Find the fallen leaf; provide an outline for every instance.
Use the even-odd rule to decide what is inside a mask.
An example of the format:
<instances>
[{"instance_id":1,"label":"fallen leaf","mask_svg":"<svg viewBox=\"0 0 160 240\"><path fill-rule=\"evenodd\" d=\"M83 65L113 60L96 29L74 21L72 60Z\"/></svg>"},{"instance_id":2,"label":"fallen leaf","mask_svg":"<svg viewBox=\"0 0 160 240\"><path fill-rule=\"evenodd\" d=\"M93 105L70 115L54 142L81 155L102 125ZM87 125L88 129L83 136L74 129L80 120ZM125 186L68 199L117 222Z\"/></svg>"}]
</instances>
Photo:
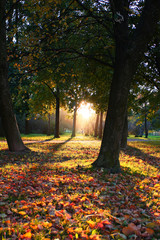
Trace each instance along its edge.
<instances>
[{"instance_id":1,"label":"fallen leaf","mask_svg":"<svg viewBox=\"0 0 160 240\"><path fill-rule=\"evenodd\" d=\"M135 233L135 234L139 236L140 234L140 232L136 225L134 223L130 223L128 226L123 228L122 231L126 236L128 236Z\"/></svg>"}]
</instances>

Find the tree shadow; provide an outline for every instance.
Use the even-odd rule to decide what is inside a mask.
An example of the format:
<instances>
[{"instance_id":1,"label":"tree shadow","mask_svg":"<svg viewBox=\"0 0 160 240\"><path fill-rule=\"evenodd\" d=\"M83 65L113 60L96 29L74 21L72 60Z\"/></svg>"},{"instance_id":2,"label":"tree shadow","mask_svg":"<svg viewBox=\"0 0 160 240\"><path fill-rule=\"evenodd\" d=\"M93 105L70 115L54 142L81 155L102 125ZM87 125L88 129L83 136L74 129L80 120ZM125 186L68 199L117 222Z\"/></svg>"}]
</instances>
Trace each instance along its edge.
<instances>
[{"instance_id":1,"label":"tree shadow","mask_svg":"<svg viewBox=\"0 0 160 240\"><path fill-rule=\"evenodd\" d=\"M44 147L47 147L50 151L46 153L46 152L33 151L29 149L25 150L26 151L15 152L11 152L8 150L1 150L0 153L0 166L4 166L8 164L15 164L19 165L29 163L27 162L34 163L43 164L47 162L57 162L57 160L60 162L67 161L72 158L67 156L63 156L60 160L60 158L57 159L56 156L54 160L53 157L58 150L64 145L70 141L71 141L72 137L70 137L70 138L62 142L58 143L50 143L50 146L46 145L44 145ZM50 141L53 139L49 139L51 140L38 141L26 144L27 145L35 146L33 145L41 142L42 144ZM50 160L51 156L53 158ZM43 145L40 146L43 148Z\"/></svg>"},{"instance_id":2,"label":"tree shadow","mask_svg":"<svg viewBox=\"0 0 160 240\"><path fill-rule=\"evenodd\" d=\"M157 167L155 168L159 168L159 166L160 158L153 156L149 155L151 154L146 153L139 149L138 148L127 145L127 148L126 149L122 149L121 151L128 155L132 157L132 156L136 156L134 157L139 158L145 162L146 162L151 165Z\"/></svg>"}]
</instances>

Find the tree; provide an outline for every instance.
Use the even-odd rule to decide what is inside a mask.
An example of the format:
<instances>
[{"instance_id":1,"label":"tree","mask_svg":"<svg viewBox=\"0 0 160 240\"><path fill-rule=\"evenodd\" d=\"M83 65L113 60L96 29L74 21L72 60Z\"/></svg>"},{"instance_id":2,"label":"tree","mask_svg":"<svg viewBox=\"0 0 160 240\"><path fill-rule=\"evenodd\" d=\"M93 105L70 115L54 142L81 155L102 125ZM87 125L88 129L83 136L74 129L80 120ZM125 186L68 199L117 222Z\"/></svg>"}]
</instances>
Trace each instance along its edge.
<instances>
[{"instance_id":1,"label":"tree","mask_svg":"<svg viewBox=\"0 0 160 240\"><path fill-rule=\"evenodd\" d=\"M100 121L99 130L99 134L98 134L100 139L101 137L102 139L103 127L103 111L101 111L100 114Z\"/></svg>"},{"instance_id":2,"label":"tree","mask_svg":"<svg viewBox=\"0 0 160 240\"><path fill-rule=\"evenodd\" d=\"M129 5L130 1L122 1L114 0L110 2L110 6L112 11L114 24L114 33L116 50L115 51L115 64L111 87L108 109L103 138L99 155L97 159L93 164L94 166L107 168L111 172L119 172L120 168L119 157L120 145L127 107L128 95L132 79L139 65L143 58L144 53L147 48L147 44L152 40L155 29L160 18L160 2L155 0L146 0L143 9L139 22L133 29L129 29Z\"/></svg>"},{"instance_id":3,"label":"tree","mask_svg":"<svg viewBox=\"0 0 160 240\"><path fill-rule=\"evenodd\" d=\"M95 131L94 136L95 137L99 136L98 135L98 131L99 121L99 112L98 114L97 112L96 117L95 129L94 133Z\"/></svg>"},{"instance_id":4,"label":"tree","mask_svg":"<svg viewBox=\"0 0 160 240\"><path fill-rule=\"evenodd\" d=\"M4 0L0 1L0 30L1 34L0 43L0 114L2 121L2 123L7 141L8 145L10 151L22 151L26 149L26 148L21 139L18 127L15 116L13 110L10 92L9 93L8 75L7 56L6 35L6 2L7 1Z\"/></svg>"},{"instance_id":5,"label":"tree","mask_svg":"<svg viewBox=\"0 0 160 240\"><path fill-rule=\"evenodd\" d=\"M75 101L74 107L73 120L73 124L72 133L71 137L75 137L76 135L76 124L77 110L77 104Z\"/></svg>"}]
</instances>

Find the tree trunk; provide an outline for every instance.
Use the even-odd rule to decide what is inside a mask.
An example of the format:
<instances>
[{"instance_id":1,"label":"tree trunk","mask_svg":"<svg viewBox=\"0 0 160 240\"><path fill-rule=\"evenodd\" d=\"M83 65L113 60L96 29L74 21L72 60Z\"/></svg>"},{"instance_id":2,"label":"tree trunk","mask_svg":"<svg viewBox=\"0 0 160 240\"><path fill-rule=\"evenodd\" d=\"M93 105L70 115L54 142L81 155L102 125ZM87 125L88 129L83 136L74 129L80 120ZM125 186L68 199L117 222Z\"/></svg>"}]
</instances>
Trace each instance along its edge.
<instances>
[{"instance_id":1,"label":"tree trunk","mask_svg":"<svg viewBox=\"0 0 160 240\"><path fill-rule=\"evenodd\" d=\"M96 118L95 128L95 132L94 136L97 137L98 135L98 131L99 117L99 113L97 113Z\"/></svg>"},{"instance_id":2,"label":"tree trunk","mask_svg":"<svg viewBox=\"0 0 160 240\"><path fill-rule=\"evenodd\" d=\"M21 138L20 135L16 119L14 115L12 104L11 96L9 91L8 76L7 58L6 41L6 35L5 12L6 2L5 0L1 0L0 3L0 36L1 34L0 41L0 113L3 127L7 141L8 145L10 151L22 151L26 149L27 149L23 143Z\"/></svg>"},{"instance_id":3,"label":"tree trunk","mask_svg":"<svg viewBox=\"0 0 160 240\"><path fill-rule=\"evenodd\" d=\"M60 137L59 134L59 125L60 111L60 105L59 92L59 88L57 88L56 101L56 107L55 122L55 132L54 136L55 138L59 138Z\"/></svg>"},{"instance_id":4,"label":"tree trunk","mask_svg":"<svg viewBox=\"0 0 160 240\"><path fill-rule=\"evenodd\" d=\"M48 128L47 135L50 136L51 134L51 126L50 121L51 123L51 117L49 112L48 117Z\"/></svg>"},{"instance_id":5,"label":"tree trunk","mask_svg":"<svg viewBox=\"0 0 160 240\"><path fill-rule=\"evenodd\" d=\"M121 144L121 149L126 149L127 145L128 130L128 116L126 113L125 120L122 133Z\"/></svg>"},{"instance_id":6,"label":"tree trunk","mask_svg":"<svg viewBox=\"0 0 160 240\"><path fill-rule=\"evenodd\" d=\"M109 104L105 125L102 142L100 152L98 158L93 164L93 166L99 167L103 167L107 169L113 173L117 172L116 173L120 172L119 153L122 133L125 117L127 107L127 103L128 95L130 84L131 79L130 72L123 72L124 67L116 65L115 72L113 77L110 95Z\"/></svg>"},{"instance_id":7,"label":"tree trunk","mask_svg":"<svg viewBox=\"0 0 160 240\"><path fill-rule=\"evenodd\" d=\"M102 138L103 124L103 112L101 111L100 115L100 119L99 132L99 138L101 139Z\"/></svg>"},{"instance_id":8,"label":"tree trunk","mask_svg":"<svg viewBox=\"0 0 160 240\"><path fill-rule=\"evenodd\" d=\"M155 1L149 0L145 2L145 6L139 23L134 32L133 36L129 35L128 20L128 13L127 9L129 8L128 1L121 1L115 0L110 2L113 15L120 13L122 17L118 21L114 17L114 24L115 46L116 46L115 53L115 57L114 72L112 80L108 109L107 115L102 142L99 155L97 159L93 164L93 166L106 168L109 172L116 173L120 172L119 153L123 127L124 125L127 108L128 95L130 87L131 82L139 64L142 61L144 53L147 48L148 42L152 39L155 29L156 25L160 18L160 1Z\"/></svg>"},{"instance_id":9,"label":"tree trunk","mask_svg":"<svg viewBox=\"0 0 160 240\"><path fill-rule=\"evenodd\" d=\"M73 122L72 135L71 137L75 137L76 135L76 124L77 110L77 105L75 102L74 111Z\"/></svg>"},{"instance_id":10,"label":"tree trunk","mask_svg":"<svg viewBox=\"0 0 160 240\"><path fill-rule=\"evenodd\" d=\"M145 138L148 138L148 128L147 119L147 115L146 102L145 105Z\"/></svg>"}]
</instances>

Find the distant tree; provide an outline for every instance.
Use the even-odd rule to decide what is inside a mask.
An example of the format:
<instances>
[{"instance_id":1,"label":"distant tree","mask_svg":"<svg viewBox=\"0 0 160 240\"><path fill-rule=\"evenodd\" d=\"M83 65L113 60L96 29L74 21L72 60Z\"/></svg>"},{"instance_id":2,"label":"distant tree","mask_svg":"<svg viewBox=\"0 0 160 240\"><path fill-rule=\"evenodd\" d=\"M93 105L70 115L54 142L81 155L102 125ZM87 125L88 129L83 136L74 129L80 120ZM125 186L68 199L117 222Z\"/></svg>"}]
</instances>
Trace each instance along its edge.
<instances>
[{"instance_id":1,"label":"distant tree","mask_svg":"<svg viewBox=\"0 0 160 240\"><path fill-rule=\"evenodd\" d=\"M99 120L99 113L97 113L96 116L95 128L94 135L96 138L98 136L98 132Z\"/></svg>"}]
</instances>

